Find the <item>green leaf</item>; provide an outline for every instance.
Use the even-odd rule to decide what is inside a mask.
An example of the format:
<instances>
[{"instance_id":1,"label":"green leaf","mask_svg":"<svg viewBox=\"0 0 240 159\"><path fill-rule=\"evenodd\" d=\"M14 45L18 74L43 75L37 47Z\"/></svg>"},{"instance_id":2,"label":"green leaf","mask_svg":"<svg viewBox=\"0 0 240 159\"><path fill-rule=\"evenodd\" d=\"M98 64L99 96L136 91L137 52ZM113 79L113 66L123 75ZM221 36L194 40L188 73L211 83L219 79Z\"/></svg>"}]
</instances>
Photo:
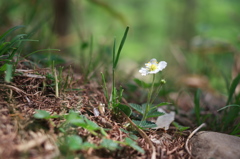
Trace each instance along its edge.
<instances>
[{"instance_id":1,"label":"green leaf","mask_svg":"<svg viewBox=\"0 0 240 159\"><path fill-rule=\"evenodd\" d=\"M147 103L143 103L145 104L142 104L142 108L143 114L144 114L147 108L148 104ZM150 106L151 108L151 105Z\"/></svg>"},{"instance_id":2,"label":"green leaf","mask_svg":"<svg viewBox=\"0 0 240 159\"><path fill-rule=\"evenodd\" d=\"M0 42L10 34L14 31L20 28L26 27L22 25L18 25L20 26L16 26L10 29L4 33L0 36Z\"/></svg>"},{"instance_id":3,"label":"green leaf","mask_svg":"<svg viewBox=\"0 0 240 159\"><path fill-rule=\"evenodd\" d=\"M239 116L239 114L240 110L239 107L230 107L229 109L223 117L222 121L223 125L223 130L226 130L232 126Z\"/></svg>"},{"instance_id":4,"label":"green leaf","mask_svg":"<svg viewBox=\"0 0 240 159\"><path fill-rule=\"evenodd\" d=\"M7 64L4 64L4 65L0 67L0 71L3 72L7 70Z\"/></svg>"},{"instance_id":5,"label":"green leaf","mask_svg":"<svg viewBox=\"0 0 240 159\"><path fill-rule=\"evenodd\" d=\"M127 105L119 104L118 104L117 108L121 110L123 112L128 116L130 116L132 113L131 107L130 109Z\"/></svg>"},{"instance_id":6,"label":"green leaf","mask_svg":"<svg viewBox=\"0 0 240 159\"><path fill-rule=\"evenodd\" d=\"M104 135L106 137L108 136L107 132L106 132L107 131L106 129L104 130L104 128L101 127L99 127L100 128L100 131L102 133L102 135ZM105 131L106 130L106 131Z\"/></svg>"},{"instance_id":7,"label":"green leaf","mask_svg":"<svg viewBox=\"0 0 240 159\"><path fill-rule=\"evenodd\" d=\"M153 117L157 117L165 114L162 112L158 112L157 109L152 109L152 110L148 112L147 117L148 118Z\"/></svg>"},{"instance_id":8,"label":"green leaf","mask_svg":"<svg viewBox=\"0 0 240 159\"><path fill-rule=\"evenodd\" d=\"M13 66L10 64L6 64L6 71L5 78L5 82L9 82L7 83L11 82L12 76L12 72Z\"/></svg>"},{"instance_id":9,"label":"green leaf","mask_svg":"<svg viewBox=\"0 0 240 159\"><path fill-rule=\"evenodd\" d=\"M81 150L86 150L90 148L96 149L97 147L95 144L87 142L84 142L81 146Z\"/></svg>"},{"instance_id":10,"label":"green leaf","mask_svg":"<svg viewBox=\"0 0 240 159\"><path fill-rule=\"evenodd\" d=\"M100 145L101 146L108 149L113 151L114 150L118 149L119 147L118 143L114 142L113 140L107 139L103 139L103 140Z\"/></svg>"},{"instance_id":11,"label":"green leaf","mask_svg":"<svg viewBox=\"0 0 240 159\"><path fill-rule=\"evenodd\" d=\"M44 110L35 110L36 112L33 116L35 117L33 118L42 119L49 119L50 115L51 114Z\"/></svg>"},{"instance_id":12,"label":"green leaf","mask_svg":"<svg viewBox=\"0 0 240 159\"><path fill-rule=\"evenodd\" d=\"M229 105L225 106L222 108L216 111L220 111L229 107L235 107L233 106L238 107L240 107L240 105L232 104L234 105Z\"/></svg>"},{"instance_id":13,"label":"green leaf","mask_svg":"<svg viewBox=\"0 0 240 159\"><path fill-rule=\"evenodd\" d=\"M74 125L84 127L87 125L82 117L78 114L74 112L70 112L69 114L65 116L65 117L67 121L68 122Z\"/></svg>"},{"instance_id":14,"label":"green leaf","mask_svg":"<svg viewBox=\"0 0 240 159\"><path fill-rule=\"evenodd\" d=\"M62 116L58 115L52 115L48 118L60 118Z\"/></svg>"},{"instance_id":15,"label":"green leaf","mask_svg":"<svg viewBox=\"0 0 240 159\"><path fill-rule=\"evenodd\" d=\"M137 111L142 114L144 113L142 107L143 106L137 105L139 104L129 103L129 106Z\"/></svg>"},{"instance_id":16,"label":"green leaf","mask_svg":"<svg viewBox=\"0 0 240 159\"><path fill-rule=\"evenodd\" d=\"M39 50L32 52L22 58L25 58L29 56L38 52L43 52L47 51L45 52L54 51L61 51L58 49L41 49L43 50Z\"/></svg>"},{"instance_id":17,"label":"green leaf","mask_svg":"<svg viewBox=\"0 0 240 159\"><path fill-rule=\"evenodd\" d=\"M144 154L145 152L142 148L137 145L137 143L129 138L125 138L125 142L126 144L139 152Z\"/></svg>"},{"instance_id":18,"label":"green leaf","mask_svg":"<svg viewBox=\"0 0 240 159\"><path fill-rule=\"evenodd\" d=\"M157 125L155 123L147 121L144 121L132 120L136 125L142 128L150 128L157 127Z\"/></svg>"},{"instance_id":19,"label":"green leaf","mask_svg":"<svg viewBox=\"0 0 240 159\"><path fill-rule=\"evenodd\" d=\"M152 109L155 108L162 107L160 106L169 105L173 103L163 102L157 105L152 107Z\"/></svg>"},{"instance_id":20,"label":"green leaf","mask_svg":"<svg viewBox=\"0 0 240 159\"><path fill-rule=\"evenodd\" d=\"M128 26L125 31L124 35L122 39L119 47L117 53L117 55L114 61L113 69L115 69L117 65L121 51L125 42L128 32L129 28Z\"/></svg>"},{"instance_id":21,"label":"green leaf","mask_svg":"<svg viewBox=\"0 0 240 159\"><path fill-rule=\"evenodd\" d=\"M92 131L90 130L94 131L99 129L99 126L94 122L86 118L85 117L86 125L85 129L86 127L86 129Z\"/></svg>"},{"instance_id":22,"label":"green leaf","mask_svg":"<svg viewBox=\"0 0 240 159\"><path fill-rule=\"evenodd\" d=\"M80 150L82 147L82 142L83 142L81 137L76 135L70 135L72 136L67 136L66 141L67 139L67 144L70 150Z\"/></svg>"},{"instance_id":23,"label":"green leaf","mask_svg":"<svg viewBox=\"0 0 240 159\"><path fill-rule=\"evenodd\" d=\"M227 105L232 101L232 98L235 92L235 90L237 86L240 82L240 74L238 74L238 75L232 82L230 87L229 92L228 98Z\"/></svg>"},{"instance_id":24,"label":"green leaf","mask_svg":"<svg viewBox=\"0 0 240 159\"><path fill-rule=\"evenodd\" d=\"M183 131L189 129L191 127L185 127L180 125L176 122L172 122L172 123L178 130L182 132Z\"/></svg>"},{"instance_id":25,"label":"green leaf","mask_svg":"<svg viewBox=\"0 0 240 159\"><path fill-rule=\"evenodd\" d=\"M233 135L240 136L240 123L238 123L235 127L233 131L232 130L231 135Z\"/></svg>"},{"instance_id":26,"label":"green leaf","mask_svg":"<svg viewBox=\"0 0 240 159\"><path fill-rule=\"evenodd\" d=\"M0 41L0 50L5 46L10 44L10 42L5 42L1 43ZM1 53L0 52L0 54L1 54Z\"/></svg>"},{"instance_id":27,"label":"green leaf","mask_svg":"<svg viewBox=\"0 0 240 159\"><path fill-rule=\"evenodd\" d=\"M120 129L121 131L127 134L128 134L129 137L134 140L137 140L138 138L136 135L135 136L131 130L130 132L121 128Z\"/></svg>"}]
</instances>

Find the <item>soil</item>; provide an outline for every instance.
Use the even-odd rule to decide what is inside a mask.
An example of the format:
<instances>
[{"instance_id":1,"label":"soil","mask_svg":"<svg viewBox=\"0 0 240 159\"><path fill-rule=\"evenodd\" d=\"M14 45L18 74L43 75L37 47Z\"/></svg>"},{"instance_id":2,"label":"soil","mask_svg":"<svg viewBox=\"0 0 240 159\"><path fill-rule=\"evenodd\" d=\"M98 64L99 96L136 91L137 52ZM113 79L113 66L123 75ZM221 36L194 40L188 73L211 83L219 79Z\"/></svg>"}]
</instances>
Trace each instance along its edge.
<instances>
[{"instance_id":1,"label":"soil","mask_svg":"<svg viewBox=\"0 0 240 159\"><path fill-rule=\"evenodd\" d=\"M121 145L121 149L111 151L107 149L92 149L76 151L71 154L73 156L67 156L59 147L57 143L62 134L59 129L64 120L60 119L52 119L48 120L36 119L33 116L39 109L48 111L52 114L57 114L61 115L69 113L70 110L75 110L100 126L108 129L108 138L117 141L122 141L130 135L119 129L126 129L124 125L128 122L123 117L121 121L114 118L107 106L107 101L104 95L103 90L101 85L92 81L84 82L84 77L75 73L71 78L67 84L69 88L60 90L60 96L56 97L54 86L54 81L50 78L45 78L52 70L36 68L32 69L22 64L17 67L18 75L14 76L11 83L0 82L0 158L5 159L30 158L28 159L49 158L87 158L91 159L104 158L114 158L112 159L123 158L150 159L153 152L151 147L139 133L134 133L138 137L136 141L139 146L145 150L144 154L141 153L128 146ZM167 131L159 129L157 130L144 130L156 149L156 158L184 158L182 159L191 158L184 147L185 143L190 131L179 132L175 127L171 127ZM77 134L92 143L97 144L101 141L101 136L95 136L84 129L80 128L75 130ZM98 109L99 104L104 105L105 111L96 116L93 109Z\"/></svg>"}]
</instances>

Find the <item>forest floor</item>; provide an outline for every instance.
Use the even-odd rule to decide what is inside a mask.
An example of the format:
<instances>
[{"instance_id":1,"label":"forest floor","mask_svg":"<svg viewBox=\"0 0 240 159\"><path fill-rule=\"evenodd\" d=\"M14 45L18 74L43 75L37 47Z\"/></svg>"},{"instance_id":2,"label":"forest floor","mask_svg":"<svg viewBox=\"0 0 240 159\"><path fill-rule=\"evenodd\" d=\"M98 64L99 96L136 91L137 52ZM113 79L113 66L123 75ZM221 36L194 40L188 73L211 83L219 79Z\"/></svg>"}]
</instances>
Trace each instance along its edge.
<instances>
[{"instance_id":1,"label":"forest floor","mask_svg":"<svg viewBox=\"0 0 240 159\"><path fill-rule=\"evenodd\" d=\"M58 118L46 120L44 119L37 119L33 117L37 110L45 110L51 114L63 115L68 114L70 110L74 110L83 115L107 131L107 138L116 141L121 141L130 136L129 131L122 131L122 129L127 129L125 125L129 122L122 116L120 116L121 120L114 117L107 106L107 101L104 95L103 90L101 85L95 82L84 83L81 75L74 74L70 83L68 84L71 89L60 92L59 98L56 96L52 80L45 78L50 71L49 69L29 69L29 67L23 64L19 64L17 71L21 73L13 78L11 83L0 83L0 158L5 159L29 158L33 159L44 158L87 158L91 159L104 158L132 158L147 159L151 158L153 151L152 147L145 140L140 134L135 131L137 145L143 149L146 153L141 153L129 146L120 144L120 148L114 150L110 150L106 148L91 148L84 150L73 151L64 153L59 147L59 139L64 135L60 130L66 119ZM156 153L156 158L191 158L185 148L185 144L191 130L180 132L173 125L166 131L161 129L155 130L148 129L144 131L154 145ZM101 135L94 135L81 127L74 130L76 134L80 136L85 140L91 143L98 145L102 139ZM98 115L95 114L94 110L99 108L100 103L106 106L102 112Z\"/></svg>"}]
</instances>

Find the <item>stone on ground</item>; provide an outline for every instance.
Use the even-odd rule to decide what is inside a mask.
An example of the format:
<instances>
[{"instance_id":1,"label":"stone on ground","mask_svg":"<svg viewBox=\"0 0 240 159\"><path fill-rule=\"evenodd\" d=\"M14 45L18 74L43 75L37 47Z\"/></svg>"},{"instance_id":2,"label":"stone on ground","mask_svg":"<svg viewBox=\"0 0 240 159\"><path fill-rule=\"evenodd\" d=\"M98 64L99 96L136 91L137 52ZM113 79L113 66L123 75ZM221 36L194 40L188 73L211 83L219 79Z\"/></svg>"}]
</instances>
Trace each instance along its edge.
<instances>
[{"instance_id":1,"label":"stone on ground","mask_svg":"<svg viewBox=\"0 0 240 159\"><path fill-rule=\"evenodd\" d=\"M208 159L212 158L217 159L240 159L240 137L225 134L221 133L213 132L212 132L203 131L199 132L190 139L189 144L191 148L191 152L194 158L201 159Z\"/></svg>"}]
</instances>

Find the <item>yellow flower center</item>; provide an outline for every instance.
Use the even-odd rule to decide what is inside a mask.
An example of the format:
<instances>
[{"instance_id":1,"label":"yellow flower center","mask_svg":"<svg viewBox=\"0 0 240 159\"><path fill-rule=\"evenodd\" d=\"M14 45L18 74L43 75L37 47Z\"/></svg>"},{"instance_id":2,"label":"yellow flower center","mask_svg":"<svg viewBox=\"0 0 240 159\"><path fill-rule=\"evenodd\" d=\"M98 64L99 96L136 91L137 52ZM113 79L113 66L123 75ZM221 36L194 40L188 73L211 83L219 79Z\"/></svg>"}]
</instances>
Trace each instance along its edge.
<instances>
[{"instance_id":1,"label":"yellow flower center","mask_svg":"<svg viewBox=\"0 0 240 159\"><path fill-rule=\"evenodd\" d=\"M151 71L153 71L157 69L157 65L153 64L152 64L149 69Z\"/></svg>"}]
</instances>

